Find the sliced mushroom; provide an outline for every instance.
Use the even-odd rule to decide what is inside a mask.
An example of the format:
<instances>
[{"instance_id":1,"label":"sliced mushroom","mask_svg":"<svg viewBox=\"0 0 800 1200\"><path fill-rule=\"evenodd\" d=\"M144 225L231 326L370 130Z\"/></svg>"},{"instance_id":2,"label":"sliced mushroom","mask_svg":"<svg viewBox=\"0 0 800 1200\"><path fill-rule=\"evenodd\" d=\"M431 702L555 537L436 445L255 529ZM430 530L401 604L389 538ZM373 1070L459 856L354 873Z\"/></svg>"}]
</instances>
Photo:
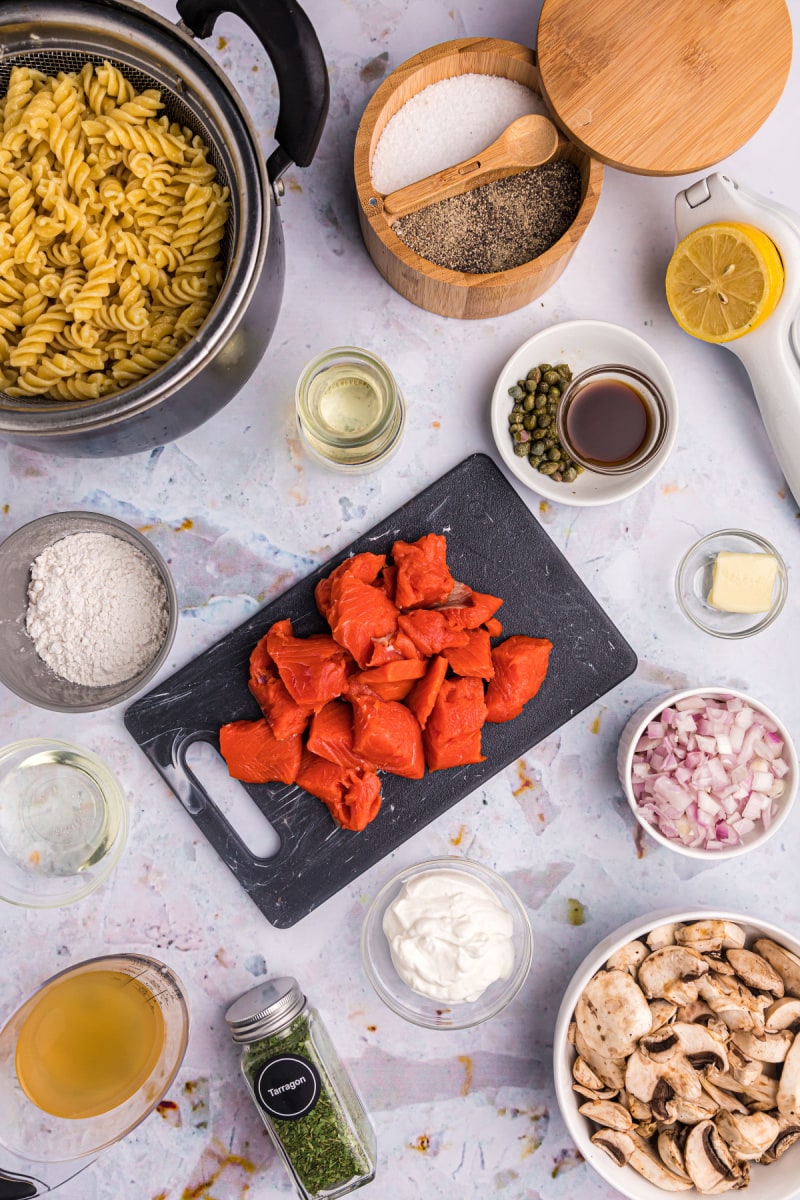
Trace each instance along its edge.
<instances>
[{"instance_id":1,"label":"sliced mushroom","mask_svg":"<svg viewBox=\"0 0 800 1200\"><path fill-rule=\"evenodd\" d=\"M698 998L699 982L709 971L709 965L698 952L690 948L676 945L654 951L640 966L638 979L640 987L648 998L661 998L683 1006Z\"/></svg>"},{"instance_id":2,"label":"sliced mushroom","mask_svg":"<svg viewBox=\"0 0 800 1200\"><path fill-rule=\"evenodd\" d=\"M622 947L609 958L606 967L611 970L626 970L635 978L640 964L650 952L644 942L635 940Z\"/></svg>"},{"instance_id":3,"label":"sliced mushroom","mask_svg":"<svg viewBox=\"0 0 800 1200\"><path fill-rule=\"evenodd\" d=\"M607 1058L595 1052L584 1040L576 1025L574 1036L574 1045L577 1052L591 1069L602 1081L605 1086L616 1091L624 1086L625 1066L625 1060Z\"/></svg>"},{"instance_id":4,"label":"sliced mushroom","mask_svg":"<svg viewBox=\"0 0 800 1200\"><path fill-rule=\"evenodd\" d=\"M754 994L734 977L725 976L712 972L699 981L699 994L709 1006L731 1029L761 1032L763 1028L763 1010L770 1002L768 997Z\"/></svg>"},{"instance_id":5,"label":"sliced mushroom","mask_svg":"<svg viewBox=\"0 0 800 1200\"><path fill-rule=\"evenodd\" d=\"M746 1181L746 1165L736 1163L712 1121L708 1120L694 1126L687 1139L684 1154L685 1167L697 1190L704 1194L716 1194L742 1187Z\"/></svg>"},{"instance_id":6,"label":"sliced mushroom","mask_svg":"<svg viewBox=\"0 0 800 1200\"><path fill-rule=\"evenodd\" d=\"M678 923L667 923L656 927L650 932L645 940L651 951L655 951L664 947L675 944L677 931L683 927Z\"/></svg>"},{"instance_id":7,"label":"sliced mushroom","mask_svg":"<svg viewBox=\"0 0 800 1200\"><path fill-rule=\"evenodd\" d=\"M580 1105L578 1111L583 1115L597 1124L610 1129L622 1131L630 1131L633 1127L633 1120L629 1111L621 1104L607 1100L594 1100Z\"/></svg>"},{"instance_id":8,"label":"sliced mushroom","mask_svg":"<svg viewBox=\"0 0 800 1200\"><path fill-rule=\"evenodd\" d=\"M673 1003L669 1001L660 999L649 1000L649 1006L652 1018L651 1033L671 1022L675 1017L678 1012L678 1007Z\"/></svg>"},{"instance_id":9,"label":"sliced mushroom","mask_svg":"<svg viewBox=\"0 0 800 1200\"><path fill-rule=\"evenodd\" d=\"M678 1053L682 1053L696 1070L711 1065L721 1071L728 1071L728 1058L724 1044L703 1026L684 1022L676 1022L640 1040L639 1047L643 1054L663 1062Z\"/></svg>"},{"instance_id":10,"label":"sliced mushroom","mask_svg":"<svg viewBox=\"0 0 800 1200\"><path fill-rule=\"evenodd\" d=\"M786 993L792 997L800 998L800 958L770 939L757 939L754 944L755 951L763 957L777 972L783 981Z\"/></svg>"},{"instance_id":11,"label":"sliced mushroom","mask_svg":"<svg viewBox=\"0 0 800 1200\"><path fill-rule=\"evenodd\" d=\"M652 1106L654 1115L661 1118L667 1114L663 1105L675 1095L687 1099L696 1099L701 1093L700 1076L682 1054L675 1054L668 1061L658 1062L646 1056L641 1050L637 1049L628 1059L626 1070L625 1087L630 1094Z\"/></svg>"},{"instance_id":12,"label":"sliced mushroom","mask_svg":"<svg viewBox=\"0 0 800 1200\"><path fill-rule=\"evenodd\" d=\"M717 1111L728 1111L741 1114L747 1114L749 1110L746 1104L731 1093L714 1085L705 1076L701 1076L701 1084L703 1088L715 1104Z\"/></svg>"},{"instance_id":13,"label":"sliced mushroom","mask_svg":"<svg viewBox=\"0 0 800 1200\"><path fill-rule=\"evenodd\" d=\"M760 1036L742 1031L733 1032L731 1040L748 1058L762 1062L777 1063L784 1062L794 1039L792 1032L788 1030L774 1033L765 1033Z\"/></svg>"},{"instance_id":14,"label":"sliced mushroom","mask_svg":"<svg viewBox=\"0 0 800 1200\"><path fill-rule=\"evenodd\" d=\"M676 1019L680 1021L701 1023L706 1024L714 1015L713 1010L707 1005L705 1001L699 999L686 1005L680 1006L677 1010Z\"/></svg>"},{"instance_id":15,"label":"sliced mushroom","mask_svg":"<svg viewBox=\"0 0 800 1200\"><path fill-rule=\"evenodd\" d=\"M727 959L739 978L747 985L752 988L773 993L778 997L782 997L784 993L784 982L780 975L763 956L747 949L739 948L727 950Z\"/></svg>"},{"instance_id":16,"label":"sliced mushroom","mask_svg":"<svg viewBox=\"0 0 800 1200\"><path fill-rule=\"evenodd\" d=\"M729 1067L731 1074L736 1081L745 1084L753 1083L762 1074L763 1064L759 1061L749 1059L735 1044L731 1043L727 1046L729 1062Z\"/></svg>"},{"instance_id":17,"label":"sliced mushroom","mask_svg":"<svg viewBox=\"0 0 800 1200\"><path fill-rule=\"evenodd\" d=\"M709 919L684 926L676 932L676 940L678 944L691 947L701 952L718 952L723 949L743 947L746 939L745 931L738 925L730 921L718 919Z\"/></svg>"},{"instance_id":18,"label":"sliced mushroom","mask_svg":"<svg viewBox=\"0 0 800 1200\"><path fill-rule=\"evenodd\" d=\"M575 1013L578 1030L587 1044L598 1053L613 1059L627 1056L634 1050L640 1037L649 1032L652 1018L642 989L626 970L598 971L579 997Z\"/></svg>"},{"instance_id":19,"label":"sliced mushroom","mask_svg":"<svg viewBox=\"0 0 800 1200\"><path fill-rule=\"evenodd\" d=\"M775 1001L764 1013L765 1023L765 1030L769 1032L778 1032L782 1030L790 1029L794 1032L800 1031L800 999L793 997L783 997Z\"/></svg>"},{"instance_id":20,"label":"sliced mushroom","mask_svg":"<svg viewBox=\"0 0 800 1200\"><path fill-rule=\"evenodd\" d=\"M667 1168L644 1141L634 1133L624 1133L612 1130L602 1130L592 1136L592 1142L603 1149L621 1166L628 1164L650 1182L666 1191L686 1191L692 1187L691 1181L680 1177Z\"/></svg>"},{"instance_id":21,"label":"sliced mushroom","mask_svg":"<svg viewBox=\"0 0 800 1200\"><path fill-rule=\"evenodd\" d=\"M659 1133L657 1141L658 1152L666 1167L676 1175L687 1180L690 1178L685 1168L683 1151L688 1133L688 1129L684 1126L662 1129Z\"/></svg>"},{"instance_id":22,"label":"sliced mushroom","mask_svg":"<svg viewBox=\"0 0 800 1200\"><path fill-rule=\"evenodd\" d=\"M726 975L735 975L735 968L724 958L721 953L704 953L703 957L708 962L710 969Z\"/></svg>"},{"instance_id":23,"label":"sliced mushroom","mask_svg":"<svg viewBox=\"0 0 800 1200\"><path fill-rule=\"evenodd\" d=\"M783 1117L794 1119L800 1119L800 1034L796 1034L784 1062L777 1090L777 1106L780 1113Z\"/></svg>"},{"instance_id":24,"label":"sliced mushroom","mask_svg":"<svg viewBox=\"0 0 800 1200\"><path fill-rule=\"evenodd\" d=\"M718 1104L705 1092L695 1100L687 1100L677 1097L670 1101L667 1107L669 1115L672 1119L685 1125L694 1125L704 1120L713 1118L718 1110Z\"/></svg>"},{"instance_id":25,"label":"sliced mushroom","mask_svg":"<svg viewBox=\"0 0 800 1200\"><path fill-rule=\"evenodd\" d=\"M647 1122L651 1120L653 1115L649 1103L640 1100L624 1089L620 1095L620 1100L624 1100L633 1118L637 1122Z\"/></svg>"},{"instance_id":26,"label":"sliced mushroom","mask_svg":"<svg viewBox=\"0 0 800 1200\"><path fill-rule=\"evenodd\" d=\"M775 1140L769 1148L763 1153L760 1161L767 1164L774 1162L800 1138L800 1122L791 1119L780 1117L778 1121L779 1131Z\"/></svg>"},{"instance_id":27,"label":"sliced mushroom","mask_svg":"<svg viewBox=\"0 0 800 1200\"><path fill-rule=\"evenodd\" d=\"M715 1124L720 1135L737 1158L750 1160L760 1158L762 1154L772 1146L780 1132L779 1122L772 1116L760 1112L743 1115L723 1110L715 1119Z\"/></svg>"}]
</instances>

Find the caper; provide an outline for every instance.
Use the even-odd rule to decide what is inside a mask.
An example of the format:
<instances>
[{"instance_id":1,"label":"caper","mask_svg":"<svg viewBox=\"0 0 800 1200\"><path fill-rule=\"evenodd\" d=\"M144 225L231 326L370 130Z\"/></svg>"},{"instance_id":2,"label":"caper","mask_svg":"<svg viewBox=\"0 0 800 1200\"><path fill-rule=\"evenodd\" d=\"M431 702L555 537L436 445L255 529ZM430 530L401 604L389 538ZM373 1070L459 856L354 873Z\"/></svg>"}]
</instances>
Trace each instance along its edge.
<instances>
[{"instance_id":1,"label":"caper","mask_svg":"<svg viewBox=\"0 0 800 1200\"><path fill-rule=\"evenodd\" d=\"M516 425L510 429L510 433L513 439L515 439L517 434L523 432L524 428L520 423L520 425Z\"/></svg>"},{"instance_id":2,"label":"caper","mask_svg":"<svg viewBox=\"0 0 800 1200\"><path fill-rule=\"evenodd\" d=\"M552 462L559 462L561 457L561 449L555 446L547 452L547 458Z\"/></svg>"},{"instance_id":3,"label":"caper","mask_svg":"<svg viewBox=\"0 0 800 1200\"><path fill-rule=\"evenodd\" d=\"M525 393L523 388L518 385L514 385L508 389L508 393L511 398L516 401L521 399Z\"/></svg>"},{"instance_id":4,"label":"caper","mask_svg":"<svg viewBox=\"0 0 800 1200\"><path fill-rule=\"evenodd\" d=\"M542 395L538 395L535 397L534 406L536 411L541 411L545 410L547 403L546 397Z\"/></svg>"},{"instance_id":5,"label":"caper","mask_svg":"<svg viewBox=\"0 0 800 1200\"><path fill-rule=\"evenodd\" d=\"M553 473L552 478L555 482L563 482L563 476L561 471L557 469L557 471Z\"/></svg>"},{"instance_id":6,"label":"caper","mask_svg":"<svg viewBox=\"0 0 800 1200\"><path fill-rule=\"evenodd\" d=\"M530 380L526 380L525 385L525 389L526 393L534 393L536 389L537 384Z\"/></svg>"},{"instance_id":7,"label":"caper","mask_svg":"<svg viewBox=\"0 0 800 1200\"><path fill-rule=\"evenodd\" d=\"M552 449L555 444L554 438L549 437L544 439L543 443L545 451Z\"/></svg>"},{"instance_id":8,"label":"caper","mask_svg":"<svg viewBox=\"0 0 800 1200\"><path fill-rule=\"evenodd\" d=\"M536 390L537 394L541 394L546 396L549 389L549 385L542 380L536 386Z\"/></svg>"},{"instance_id":9,"label":"caper","mask_svg":"<svg viewBox=\"0 0 800 1200\"><path fill-rule=\"evenodd\" d=\"M534 367L527 373L527 379L533 381L534 383L538 383L541 377L541 372L538 367Z\"/></svg>"},{"instance_id":10,"label":"caper","mask_svg":"<svg viewBox=\"0 0 800 1200\"><path fill-rule=\"evenodd\" d=\"M561 396L561 390L555 387L551 387L548 392L548 396L549 400L553 402L557 402Z\"/></svg>"},{"instance_id":11,"label":"caper","mask_svg":"<svg viewBox=\"0 0 800 1200\"><path fill-rule=\"evenodd\" d=\"M537 419L534 413L528 413L523 421L523 425L526 430L533 430L536 426Z\"/></svg>"},{"instance_id":12,"label":"caper","mask_svg":"<svg viewBox=\"0 0 800 1200\"><path fill-rule=\"evenodd\" d=\"M514 441L518 443L528 443L530 440L530 433L523 428L513 434Z\"/></svg>"},{"instance_id":13,"label":"caper","mask_svg":"<svg viewBox=\"0 0 800 1200\"><path fill-rule=\"evenodd\" d=\"M555 474L557 470L557 465L555 462L549 461L542 464L539 469L542 474L550 476Z\"/></svg>"},{"instance_id":14,"label":"caper","mask_svg":"<svg viewBox=\"0 0 800 1200\"><path fill-rule=\"evenodd\" d=\"M522 416L524 416L524 409L522 405L517 404L513 407L511 411L512 415L517 415L521 419Z\"/></svg>"},{"instance_id":15,"label":"caper","mask_svg":"<svg viewBox=\"0 0 800 1200\"><path fill-rule=\"evenodd\" d=\"M563 473L563 480L566 482L573 482L577 477L577 473L576 469L572 466L567 467Z\"/></svg>"},{"instance_id":16,"label":"caper","mask_svg":"<svg viewBox=\"0 0 800 1200\"><path fill-rule=\"evenodd\" d=\"M537 426L543 429L551 427L553 423L552 417L545 413L537 415Z\"/></svg>"},{"instance_id":17,"label":"caper","mask_svg":"<svg viewBox=\"0 0 800 1200\"><path fill-rule=\"evenodd\" d=\"M522 457L527 455L527 445L523 443L516 443L513 448L516 456Z\"/></svg>"},{"instance_id":18,"label":"caper","mask_svg":"<svg viewBox=\"0 0 800 1200\"><path fill-rule=\"evenodd\" d=\"M555 366L555 370L564 380L569 381L572 379L572 372L570 367L565 363L560 363Z\"/></svg>"},{"instance_id":19,"label":"caper","mask_svg":"<svg viewBox=\"0 0 800 1200\"><path fill-rule=\"evenodd\" d=\"M561 382L561 378L555 369L550 369L543 376L545 382L552 386L553 385Z\"/></svg>"},{"instance_id":20,"label":"caper","mask_svg":"<svg viewBox=\"0 0 800 1200\"><path fill-rule=\"evenodd\" d=\"M519 417L513 411L509 414L508 421L509 425L513 425L519 421Z\"/></svg>"},{"instance_id":21,"label":"caper","mask_svg":"<svg viewBox=\"0 0 800 1200\"><path fill-rule=\"evenodd\" d=\"M547 363L539 364L539 369L543 377L549 371L553 370L552 364Z\"/></svg>"},{"instance_id":22,"label":"caper","mask_svg":"<svg viewBox=\"0 0 800 1200\"><path fill-rule=\"evenodd\" d=\"M523 410L527 413L533 410L535 401L533 396L527 394L522 402Z\"/></svg>"},{"instance_id":23,"label":"caper","mask_svg":"<svg viewBox=\"0 0 800 1200\"><path fill-rule=\"evenodd\" d=\"M531 445L530 452L532 456L542 457L545 452L544 442L541 440L534 440Z\"/></svg>"},{"instance_id":24,"label":"caper","mask_svg":"<svg viewBox=\"0 0 800 1200\"><path fill-rule=\"evenodd\" d=\"M529 455L529 462L531 467L538 470L543 460L541 456Z\"/></svg>"}]
</instances>

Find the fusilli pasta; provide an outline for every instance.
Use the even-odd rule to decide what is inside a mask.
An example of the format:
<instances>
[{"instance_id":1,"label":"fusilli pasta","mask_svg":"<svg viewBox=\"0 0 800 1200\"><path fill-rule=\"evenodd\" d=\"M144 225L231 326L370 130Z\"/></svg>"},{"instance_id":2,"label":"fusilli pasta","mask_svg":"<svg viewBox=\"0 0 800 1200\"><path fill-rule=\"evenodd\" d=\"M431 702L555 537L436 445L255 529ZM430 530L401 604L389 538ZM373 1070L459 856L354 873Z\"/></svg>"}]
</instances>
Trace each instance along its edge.
<instances>
[{"instance_id":1,"label":"fusilli pasta","mask_svg":"<svg viewBox=\"0 0 800 1200\"><path fill-rule=\"evenodd\" d=\"M142 379L168 361L196 333L209 314L224 275L220 248L230 207L229 190L220 185L203 139L161 114L161 94L152 88L140 93L108 61L100 67L88 62L79 73L50 77L27 67L13 67L5 99L0 102L0 388L15 396L47 396L61 400L90 401Z\"/></svg>"}]
</instances>

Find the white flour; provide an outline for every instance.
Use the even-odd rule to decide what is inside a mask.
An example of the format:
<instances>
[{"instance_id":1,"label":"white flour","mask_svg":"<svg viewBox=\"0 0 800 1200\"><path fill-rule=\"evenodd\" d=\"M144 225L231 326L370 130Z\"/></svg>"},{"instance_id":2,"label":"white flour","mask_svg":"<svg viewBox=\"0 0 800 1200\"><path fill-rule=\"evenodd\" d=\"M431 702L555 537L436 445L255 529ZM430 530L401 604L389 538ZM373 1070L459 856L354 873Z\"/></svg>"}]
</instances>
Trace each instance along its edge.
<instances>
[{"instance_id":1,"label":"white flour","mask_svg":"<svg viewBox=\"0 0 800 1200\"><path fill-rule=\"evenodd\" d=\"M86 532L70 535L48 546L33 562L29 587L26 627L40 657L62 678L87 686L118 684L132 677L152 661L163 642L169 617L165 584L149 561L138 549L119 538L106 534Z\"/></svg>"}]
</instances>

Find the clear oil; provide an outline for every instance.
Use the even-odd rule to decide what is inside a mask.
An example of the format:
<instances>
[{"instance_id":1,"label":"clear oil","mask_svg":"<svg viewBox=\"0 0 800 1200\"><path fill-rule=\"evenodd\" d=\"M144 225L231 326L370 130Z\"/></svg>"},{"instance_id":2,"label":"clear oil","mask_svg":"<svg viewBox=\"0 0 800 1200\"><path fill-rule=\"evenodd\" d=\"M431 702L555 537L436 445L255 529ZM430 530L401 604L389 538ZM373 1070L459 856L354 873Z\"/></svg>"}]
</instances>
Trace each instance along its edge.
<instances>
[{"instance_id":1,"label":"clear oil","mask_svg":"<svg viewBox=\"0 0 800 1200\"><path fill-rule=\"evenodd\" d=\"M341 347L326 353L308 365L298 384L296 403L299 427L308 447L315 456L336 467L353 470L364 470L380 464L397 445L404 423L404 404L394 379L386 366L373 355L354 347Z\"/></svg>"},{"instance_id":2,"label":"clear oil","mask_svg":"<svg viewBox=\"0 0 800 1200\"><path fill-rule=\"evenodd\" d=\"M118 832L118 818L111 813L106 797L94 774L92 762L73 750L48 749L30 754L7 773L0 783L0 842L7 856L28 872L59 876L75 875L101 860L113 844Z\"/></svg>"}]
</instances>

